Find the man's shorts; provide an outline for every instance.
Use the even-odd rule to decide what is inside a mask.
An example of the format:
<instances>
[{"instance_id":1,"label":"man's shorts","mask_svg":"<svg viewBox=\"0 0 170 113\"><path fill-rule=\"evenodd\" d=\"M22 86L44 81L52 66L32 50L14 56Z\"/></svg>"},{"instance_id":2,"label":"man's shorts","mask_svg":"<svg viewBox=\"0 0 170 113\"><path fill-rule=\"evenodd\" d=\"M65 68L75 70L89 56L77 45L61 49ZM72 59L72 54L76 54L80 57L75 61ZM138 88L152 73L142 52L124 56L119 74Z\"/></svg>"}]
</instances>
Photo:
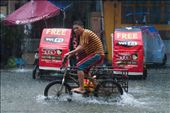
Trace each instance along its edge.
<instances>
[{"instance_id":1,"label":"man's shorts","mask_svg":"<svg viewBox=\"0 0 170 113\"><path fill-rule=\"evenodd\" d=\"M77 66L78 70L85 71L83 72L88 73L91 67L92 68L94 66L95 66L102 63L104 59L104 55L94 53L92 54L91 54L86 57L77 63Z\"/></svg>"}]
</instances>

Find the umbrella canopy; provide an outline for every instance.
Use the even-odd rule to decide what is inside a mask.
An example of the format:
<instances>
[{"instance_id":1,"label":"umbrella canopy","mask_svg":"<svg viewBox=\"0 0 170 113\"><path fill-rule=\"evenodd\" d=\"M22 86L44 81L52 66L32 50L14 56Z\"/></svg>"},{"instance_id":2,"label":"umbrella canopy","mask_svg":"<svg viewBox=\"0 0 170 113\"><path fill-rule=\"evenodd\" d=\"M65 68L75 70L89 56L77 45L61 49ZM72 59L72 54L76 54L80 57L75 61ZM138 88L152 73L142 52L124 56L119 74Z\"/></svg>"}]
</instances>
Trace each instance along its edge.
<instances>
[{"instance_id":1,"label":"umbrella canopy","mask_svg":"<svg viewBox=\"0 0 170 113\"><path fill-rule=\"evenodd\" d=\"M32 23L43 19L47 19L54 16L59 14L60 12L60 8L57 7L48 1L44 0L45 1L33 1L33 0L25 4L15 11L9 15L4 19L4 23L8 25L16 25Z\"/></svg>"}]
</instances>

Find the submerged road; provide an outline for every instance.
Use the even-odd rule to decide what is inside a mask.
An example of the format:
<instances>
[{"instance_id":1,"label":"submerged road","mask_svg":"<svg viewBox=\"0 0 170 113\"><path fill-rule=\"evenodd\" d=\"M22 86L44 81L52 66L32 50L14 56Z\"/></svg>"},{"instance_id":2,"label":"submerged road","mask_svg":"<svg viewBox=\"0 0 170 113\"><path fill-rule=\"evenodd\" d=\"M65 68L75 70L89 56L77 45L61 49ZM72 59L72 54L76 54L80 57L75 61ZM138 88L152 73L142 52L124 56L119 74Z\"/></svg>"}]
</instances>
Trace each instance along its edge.
<instances>
[{"instance_id":1,"label":"submerged road","mask_svg":"<svg viewBox=\"0 0 170 113\"><path fill-rule=\"evenodd\" d=\"M32 67L29 68L19 69L1 70L1 113L170 113L170 68L166 67L167 68L154 68L148 70L148 78L145 80L129 80L129 92L124 94L119 101L111 102L100 101L93 98L85 98L78 94L73 94L73 102L67 102L65 98L59 101L53 100L47 101L44 99L43 92L45 87L50 81L39 79L34 81L31 76Z\"/></svg>"}]
</instances>

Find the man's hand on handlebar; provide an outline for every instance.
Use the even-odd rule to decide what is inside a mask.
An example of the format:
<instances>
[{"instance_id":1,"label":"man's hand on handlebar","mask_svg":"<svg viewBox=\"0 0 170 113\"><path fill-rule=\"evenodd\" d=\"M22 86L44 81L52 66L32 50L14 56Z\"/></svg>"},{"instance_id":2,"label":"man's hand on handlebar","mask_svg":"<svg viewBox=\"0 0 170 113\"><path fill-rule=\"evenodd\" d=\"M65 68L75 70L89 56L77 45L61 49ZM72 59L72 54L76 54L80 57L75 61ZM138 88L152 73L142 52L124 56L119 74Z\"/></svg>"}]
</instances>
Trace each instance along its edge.
<instances>
[{"instance_id":1,"label":"man's hand on handlebar","mask_svg":"<svg viewBox=\"0 0 170 113\"><path fill-rule=\"evenodd\" d=\"M64 55L64 59L68 59L70 57L70 53L69 52Z\"/></svg>"},{"instance_id":2,"label":"man's hand on handlebar","mask_svg":"<svg viewBox=\"0 0 170 113\"><path fill-rule=\"evenodd\" d=\"M73 52L69 52L65 54L63 59L62 62L62 66L61 67L65 66L66 62L73 54Z\"/></svg>"},{"instance_id":3,"label":"man's hand on handlebar","mask_svg":"<svg viewBox=\"0 0 170 113\"><path fill-rule=\"evenodd\" d=\"M65 66L66 62L69 58L71 56L69 52L65 54L63 59L62 62L62 66L61 67Z\"/></svg>"}]
</instances>

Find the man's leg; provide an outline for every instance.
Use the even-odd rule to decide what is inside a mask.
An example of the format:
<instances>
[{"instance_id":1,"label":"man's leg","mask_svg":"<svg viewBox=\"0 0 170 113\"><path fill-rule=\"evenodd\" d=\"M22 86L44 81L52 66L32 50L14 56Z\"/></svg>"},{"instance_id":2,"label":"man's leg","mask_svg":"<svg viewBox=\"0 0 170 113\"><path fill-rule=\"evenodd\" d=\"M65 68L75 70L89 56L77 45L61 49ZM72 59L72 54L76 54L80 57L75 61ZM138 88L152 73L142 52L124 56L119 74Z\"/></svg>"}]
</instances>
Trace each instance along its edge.
<instances>
[{"instance_id":1,"label":"man's leg","mask_svg":"<svg viewBox=\"0 0 170 113\"><path fill-rule=\"evenodd\" d=\"M99 54L92 54L86 57L78 63L77 68L78 66L78 73L77 71L78 75L79 84L80 84L79 88L75 88L71 91L79 92L80 93L84 93L84 70L85 70L89 69L99 61L101 57Z\"/></svg>"},{"instance_id":2,"label":"man's leg","mask_svg":"<svg viewBox=\"0 0 170 113\"><path fill-rule=\"evenodd\" d=\"M82 71L78 71L78 75L79 84L80 86L78 87L82 90L84 90L84 72Z\"/></svg>"},{"instance_id":3,"label":"man's leg","mask_svg":"<svg viewBox=\"0 0 170 113\"><path fill-rule=\"evenodd\" d=\"M86 92L84 90L84 72L80 70L79 69L77 73L78 73L78 74L79 87L77 88L75 88L71 91L82 93Z\"/></svg>"}]
</instances>

